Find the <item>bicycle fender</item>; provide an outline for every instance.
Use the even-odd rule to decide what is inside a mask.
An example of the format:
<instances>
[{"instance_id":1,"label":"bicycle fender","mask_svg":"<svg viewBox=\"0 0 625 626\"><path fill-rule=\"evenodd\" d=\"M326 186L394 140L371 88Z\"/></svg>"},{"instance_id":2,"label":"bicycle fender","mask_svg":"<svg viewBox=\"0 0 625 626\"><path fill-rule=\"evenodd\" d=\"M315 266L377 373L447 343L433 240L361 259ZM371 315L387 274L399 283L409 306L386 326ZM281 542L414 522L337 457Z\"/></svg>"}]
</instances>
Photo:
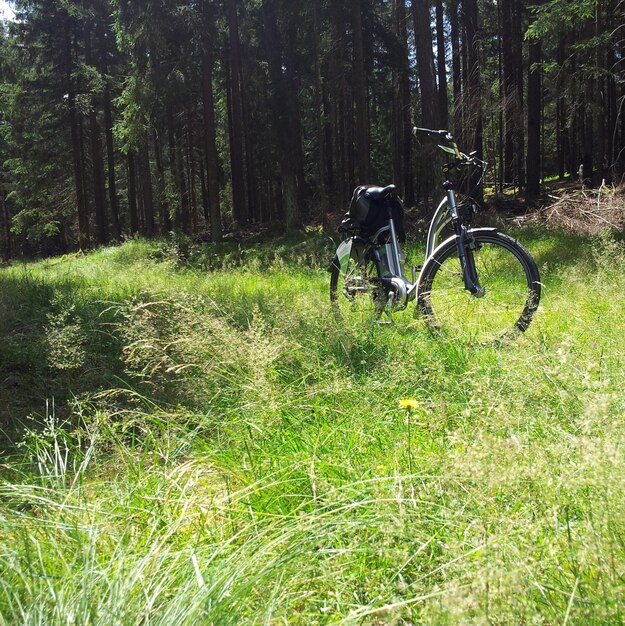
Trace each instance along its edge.
<instances>
[{"instance_id":1,"label":"bicycle fender","mask_svg":"<svg viewBox=\"0 0 625 626\"><path fill-rule=\"evenodd\" d=\"M499 232L497 228L493 227L481 227L479 228L472 228L466 231L468 235L469 234L490 233L494 233ZM457 235L454 234L449 237L438 245L426 259L424 262L424 266L434 254L436 252L444 247L449 244L450 241L455 241Z\"/></svg>"},{"instance_id":2,"label":"bicycle fender","mask_svg":"<svg viewBox=\"0 0 625 626\"><path fill-rule=\"evenodd\" d=\"M467 231L467 233L471 233L475 234L480 233L492 233L499 232L497 228L493 227L480 227L478 228L472 228Z\"/></svg>"},{"instance_id":3,"label":"bicycle fender","mask_svg":"<svg viewBox=\"0 0 625 626\"><path fill-rule=\"evenodd\" d=\"M347 270L349 260L352 254L352 247L354 238L349 238L341 243L337 249L336 253L336 257L341 272L345 273Z\"/></svg>"},{"instance_id":4,"label":"bicycle fender","mask_svg":"<svg viewBox=\"0 0 625 626\"><path fill-rule=\"evenodd\" d=\"M366 250L370 248L370 244L366 240L359 236L354 236L342 242L337 249L335 258L341 271L346 272L350 257L354 260L355 263L360 263Z\"/></svg>"}]
</instances>

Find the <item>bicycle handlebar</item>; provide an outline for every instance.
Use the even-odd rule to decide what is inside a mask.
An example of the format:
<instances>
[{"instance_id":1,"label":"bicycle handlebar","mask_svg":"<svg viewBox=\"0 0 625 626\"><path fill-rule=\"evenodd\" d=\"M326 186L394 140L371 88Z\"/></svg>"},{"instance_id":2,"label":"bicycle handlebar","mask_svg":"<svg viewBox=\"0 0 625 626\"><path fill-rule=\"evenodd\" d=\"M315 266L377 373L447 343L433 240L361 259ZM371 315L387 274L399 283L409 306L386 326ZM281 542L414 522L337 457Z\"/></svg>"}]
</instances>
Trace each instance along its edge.
<instances>
[{"instance_id":1,"label":"bicycle handlebar","mask_svg":"<svg viewBox=\"0 0 625 626\"><path fill-rule=\"evenodd\" d=\"M447 141L453 141L453 138L450 132L446 130L434 130L425 128L415 127L414 126L413 131L414 135L420 134L438 138L443 139Z\"/></svg>"},{"instance_id":2,"label":"bicycle handlebar","mask_svg":"<svg viewBox=\"0 0 625 626\"><path fill-rule=\"evenodd\" d=\"M467 155L459 151L458 147L451 133L447 130L436 130L417 127L413 127L413 133L415 136L419 135L423 135L445 141L451 145L451 150L442 146L438 146L442 149L454 153L457 160L456 163L456 167L463 165L471 165L479 168L485 171L487 164L483 161L474 156L474 154Z\"/></svg>"}]
</instances>

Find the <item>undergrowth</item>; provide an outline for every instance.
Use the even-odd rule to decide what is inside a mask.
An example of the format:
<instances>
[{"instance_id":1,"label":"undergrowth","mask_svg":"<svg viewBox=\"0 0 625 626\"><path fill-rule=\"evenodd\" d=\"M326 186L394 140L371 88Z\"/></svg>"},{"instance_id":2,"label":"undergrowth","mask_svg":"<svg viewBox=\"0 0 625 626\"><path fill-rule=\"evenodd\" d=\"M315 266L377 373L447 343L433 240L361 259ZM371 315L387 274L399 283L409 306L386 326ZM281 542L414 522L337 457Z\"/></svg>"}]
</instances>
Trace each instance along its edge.
<instances>
[{"instance_id":1,"label":"undergrowth","mask_svg":"<svg viewBox=\"0 0 625 626\"><path fill-rule=\"evenodd\" d=\"M544 284L543 301L533 325L517 342L501 347L477 347L431 335L411 309L397 316L394 326L349 327L335 319L327 298L330 245L318 235L268 246L196 246L187 241L129 242L120 247L0 270L0 390L6 454L2 467L0 553L0 624L140 624L621 623L624 617L625 503L624 351L620 333L625 290L624 245L609 235L587 238L525 230L518 235L539 261ZM417 263L420 249L408 253Z\"/></svg>"}]
</instances>

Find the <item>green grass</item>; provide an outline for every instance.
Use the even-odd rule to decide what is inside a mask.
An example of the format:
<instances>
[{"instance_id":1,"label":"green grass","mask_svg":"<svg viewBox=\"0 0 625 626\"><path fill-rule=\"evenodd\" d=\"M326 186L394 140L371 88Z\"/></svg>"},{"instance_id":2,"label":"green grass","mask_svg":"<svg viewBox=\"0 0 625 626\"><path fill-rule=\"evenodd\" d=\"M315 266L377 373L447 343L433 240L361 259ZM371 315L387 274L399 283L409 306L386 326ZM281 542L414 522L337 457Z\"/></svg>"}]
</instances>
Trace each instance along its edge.
<instances>
[{"instance_id":1,"label":"green grass","mask_svg":"<svg viewBox=\"0 0 625 626\"><path fill-rule=\"evenodd\" d=\"M7 441L0 490L0 624L141 624L620 623L624 620L625 522L625 385L622 313L625 308L625 249L610 236L589 239L524 230L516 234L537 258L544 282L543 302L529 331L513 344L498 348L448 342L429 333L412 309L396 315L394 326L347 326L336 321L327 298L331 244L319 234L267 245L195 246L184 240L156 242L130 241L120 247L0 269L0 414ZM398 407L402 398L414 398L419 405L412 411ZM409 262L418 262L421 249L410 249Z\"/></svg>"}]
</instances>

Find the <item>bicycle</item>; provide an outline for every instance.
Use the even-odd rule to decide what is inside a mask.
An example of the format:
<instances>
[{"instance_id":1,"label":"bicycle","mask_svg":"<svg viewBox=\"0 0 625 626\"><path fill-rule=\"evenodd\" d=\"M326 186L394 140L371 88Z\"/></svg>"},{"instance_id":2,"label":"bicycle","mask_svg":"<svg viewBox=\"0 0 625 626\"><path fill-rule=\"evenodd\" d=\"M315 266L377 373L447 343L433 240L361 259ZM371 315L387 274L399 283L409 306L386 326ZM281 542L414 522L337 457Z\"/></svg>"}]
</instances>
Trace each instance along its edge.
<instances>
[{"instance_id":1,"label":"bicycle","mask_svg":"<svg viewBox=\"0 0 625 626\"><path fill-rule=\"evenodd\" d=\"M429 225L424 261L417 278L417 267L412 267L412 281L404 276L403 251L403 208L394 184L385 187L365 186L355 188L349 210L338 229L348 237L338 247L330 268L330 299L343 319L370 317L381 323L393 323L393 312L404 309L413 300L430 328L437 332L479 343L495 343L527 329L539 304L541 292L539 271L530 253L516 240L492 227L470 227L477 208L470 200L460 204L456 196L454 178L462 171L482 170L482 178L488 165L472 154L462 154L449 131L413 128L414 135L425 135L447 144L438 146L452 158L443 166L445 196L438 206ZM454 233L441 241L443 230L451 224Z\"/></svg>"}]
</instances>

